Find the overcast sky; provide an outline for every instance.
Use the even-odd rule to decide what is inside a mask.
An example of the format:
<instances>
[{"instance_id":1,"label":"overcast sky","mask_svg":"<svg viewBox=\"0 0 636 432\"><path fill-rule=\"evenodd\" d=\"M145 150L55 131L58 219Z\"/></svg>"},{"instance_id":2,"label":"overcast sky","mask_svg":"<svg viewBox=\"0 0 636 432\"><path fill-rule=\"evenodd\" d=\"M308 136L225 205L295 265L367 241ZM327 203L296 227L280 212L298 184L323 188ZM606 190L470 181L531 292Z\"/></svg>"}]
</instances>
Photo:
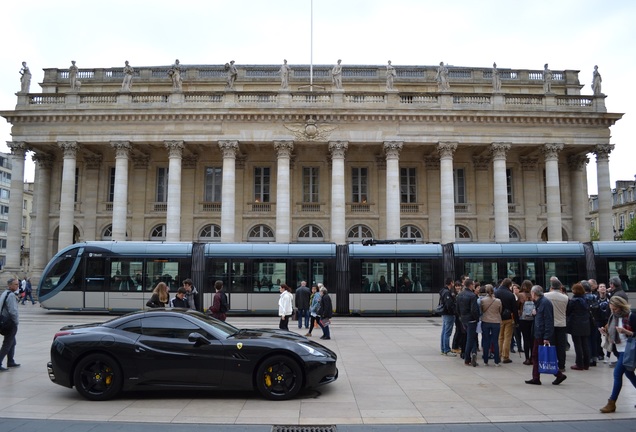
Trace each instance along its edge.
<instances>
[{"instance_id":1,"label":"overcast sky","mask_svg":"<svg viewBox=\"0 0 636 432\"><path fill-rule=\"evenodd\" d=\"M611 182L634 179L636 173L634 144L636 129L631 108L636 98L636 0L536 0L530 1L476 0L313 0L313 63L330 65L340 58L344 64L365 64L384 65L390 59L394 65L436 65L441 61L454 66L490 67L494 61L501 68L542 69L546 62L552 70L578 70L583 94L590 95L593 67L597 64L602 75L607 110L626 114L611 130L615 150L610 154ZM184 64L223 64L234 58L237 64L279 64L286 58L290 65L311 63L311 0L122 0L97 1L3 0L0 6L0 34L3 45L0 61L0 110L10 110L15 108L22 61L26 61L33 75L31 92L38 92L43 78L43 68L67 68L74 59L80 68L119 67L128 59L133 67L172 64L177 57ZM9 151L4 142L11 140L10 124L0 118L0 151ZM592 154L588 165L589 193L596 193L596 158ZM27 180L33 181L33 169L31 165L25 174Z\"/></svg>"}]
</instances>

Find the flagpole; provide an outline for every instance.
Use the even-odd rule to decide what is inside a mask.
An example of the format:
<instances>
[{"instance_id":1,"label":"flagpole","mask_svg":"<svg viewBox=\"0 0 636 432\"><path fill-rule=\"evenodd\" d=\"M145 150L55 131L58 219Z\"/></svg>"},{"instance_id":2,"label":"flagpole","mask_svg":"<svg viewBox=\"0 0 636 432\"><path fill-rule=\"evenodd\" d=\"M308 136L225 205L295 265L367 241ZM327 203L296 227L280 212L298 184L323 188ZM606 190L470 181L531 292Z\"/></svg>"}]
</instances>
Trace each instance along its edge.
<instances>
[{"instance_id":1,"label":"flagpole","mask_svg":"<svg viewBox=\"0 0 636 432\"><path fill-rule=\"evenodd\" d=\"M313 90L313 0L311 0L310 5L310 60L310 92L314 91Z\"/></svg>"}]
</instances>

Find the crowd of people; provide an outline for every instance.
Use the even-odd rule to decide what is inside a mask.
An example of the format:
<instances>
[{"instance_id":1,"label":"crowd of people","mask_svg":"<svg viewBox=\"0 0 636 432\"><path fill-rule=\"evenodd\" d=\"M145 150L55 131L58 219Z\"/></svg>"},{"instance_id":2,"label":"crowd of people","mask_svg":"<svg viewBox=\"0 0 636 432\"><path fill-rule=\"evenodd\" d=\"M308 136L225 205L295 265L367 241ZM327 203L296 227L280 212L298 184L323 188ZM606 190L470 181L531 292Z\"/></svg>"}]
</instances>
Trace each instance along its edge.
<instances>
[{"instance_id":1,"label":"crowd of people","mask_svg":"<svg viewBox=\"0 0 636 432\"><path fill-rule=\"evenodd\" d=\"M612 277L606 285L593 279L580 281L571 287L571 297L567 293L566 288L557 277L551 277L547 293L542 287L525 279L519 286L509 278L502 279L495 288L489 284L483 285L464 275L461 280L446 279L444 287L440 290L438 311L442 318L442 330L440 340L440 353L445 356L462 358L465 366L477 367L479 351L485 366L512 362L510 354L518 351L524 365L532 366L532 378L524 382L530 385L542 385L539 364L539 347L553 345L556 349L558 370L554 375L553 385L558 385L566 380L566 352L573 346L575 356L569 370L578 371L587 371L601 362L614 368L614 386L606 406L599 409L603 414L616 411L616 402L622 386L624 374L636 388L636 374L622 365L627 341L636 331L636 314L632 314L627 295L620 277ZM611 362L612 355L617 359Z\"/></svg>"}]
</instances>

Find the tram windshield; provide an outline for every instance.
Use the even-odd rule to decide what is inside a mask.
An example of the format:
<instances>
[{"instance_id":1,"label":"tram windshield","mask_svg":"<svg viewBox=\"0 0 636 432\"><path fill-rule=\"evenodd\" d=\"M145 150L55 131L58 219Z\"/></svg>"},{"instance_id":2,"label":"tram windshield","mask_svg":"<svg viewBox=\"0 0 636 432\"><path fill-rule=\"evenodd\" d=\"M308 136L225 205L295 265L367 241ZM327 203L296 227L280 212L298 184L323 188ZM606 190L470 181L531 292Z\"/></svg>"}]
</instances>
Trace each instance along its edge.
<instances>
[{"instance_id":1,"label":"tram windshield","mask_svg":"<svg viewBox=\"0 0 636 432\"><path fill-rule=\"evenodd\" d=\"M67 277L75 264L75 258L77 257L78 249L74 248L63 254L55 258L49 265L48 269L43 276L39 290L39 296L42 296L57 288Z\"/></svg>"}]
</instances>

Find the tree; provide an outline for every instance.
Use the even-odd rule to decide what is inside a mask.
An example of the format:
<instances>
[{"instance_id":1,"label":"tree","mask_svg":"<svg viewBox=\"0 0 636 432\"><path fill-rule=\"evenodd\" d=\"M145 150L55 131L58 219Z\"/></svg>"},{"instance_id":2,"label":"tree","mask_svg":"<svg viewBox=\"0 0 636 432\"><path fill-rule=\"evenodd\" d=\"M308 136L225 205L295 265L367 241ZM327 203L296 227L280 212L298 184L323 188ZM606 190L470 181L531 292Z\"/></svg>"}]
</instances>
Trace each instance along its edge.
<instances>
[{"instance_id":1,"label":"tree","mask_svg":"<svg viewBox=\"0 0 636 432\"><path fill-rule=\"evenodd\" d=\"M622 240L636 240L636 218L635 218L631 220L631 221L627 226L624 231L622 236Z\"/></svg>"},{"instance_id":2,"label":"tree","mask_svg":"<svg viewBox=\"0 0 636 432\"><path fill-rule=\"evenodd\" d=\"M600 236L599 231L593 228L591 228L590 231L590 237L591 241L596 241L600 240Z\"/></svg>"}]
</instances>

